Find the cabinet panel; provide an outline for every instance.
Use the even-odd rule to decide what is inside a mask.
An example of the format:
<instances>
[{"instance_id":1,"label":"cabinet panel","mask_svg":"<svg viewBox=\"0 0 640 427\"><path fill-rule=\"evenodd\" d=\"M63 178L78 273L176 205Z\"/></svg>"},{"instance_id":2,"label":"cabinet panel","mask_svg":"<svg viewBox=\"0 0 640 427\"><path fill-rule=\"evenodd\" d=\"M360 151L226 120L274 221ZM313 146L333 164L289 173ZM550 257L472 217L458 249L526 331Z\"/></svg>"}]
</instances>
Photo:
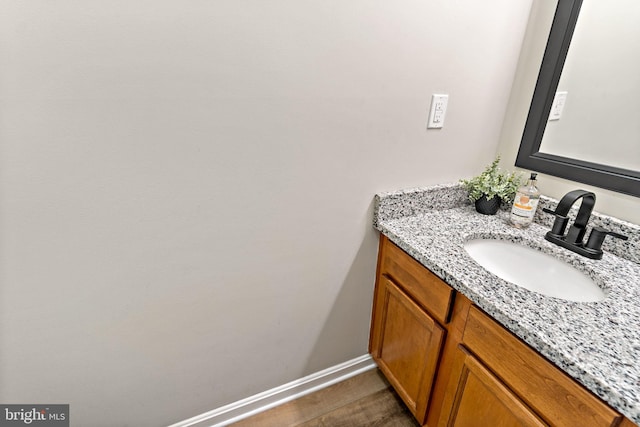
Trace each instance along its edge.
<instances>
[{"instance_id":1,"label":"cabinet panel","mask_svg":"<svg viewBox=\"0 0 640 427\"><path fill-rule=\"evenodd\" d=\"M382 277L379 281L380 292L377 297L379 305L375 314L380 317L374 323L377 346L372 349L372 354L379 367L420 423L424 422L437 364L444 337L444 330L426 313L389 279Z\"/></svg>"},{"instance_id":2,"label":"cabinet panel","mask_svg":"<svg viewBox=\"0 0 640 427\"><path fill-rule=\"evenodd\" d=\"M580 385L478 309L473 306L469 312L463 339L463 344L481 360L483 364L498 375L505 384L516 393L547 422L555 426L575 427L578 419L581 427L594 426L617 426L622 417Z\"/></svg>"},{"instance_id":3,"label":"cabinet panel","mask_svg":"<svg viewBox=\"0 0 640 427\"><path fill-rule=\"evenodd\" d=\"M389 276L402 288L424 309L443 324L448 322L453 302L454 290L442 280L412 258L401 249L385 238L381 247L381 260L380 273Z\"/></svg>"},{"instance_id":4,"label":"cabinet panel","mask_svg":"<svg viewBox=\"0 0 640 427\"><path fill-rule=\"evenodd\" d=\"M444 419L440 422L440 426L457 427L474 427L481 426L504 427L542 427L547 425L523 402L496 377L462 347L459 347L456 357L461 359L462 368L458 381L454 384L455 388L455 395L451 412L443 415Z\"/></svg>"}]
</instances>

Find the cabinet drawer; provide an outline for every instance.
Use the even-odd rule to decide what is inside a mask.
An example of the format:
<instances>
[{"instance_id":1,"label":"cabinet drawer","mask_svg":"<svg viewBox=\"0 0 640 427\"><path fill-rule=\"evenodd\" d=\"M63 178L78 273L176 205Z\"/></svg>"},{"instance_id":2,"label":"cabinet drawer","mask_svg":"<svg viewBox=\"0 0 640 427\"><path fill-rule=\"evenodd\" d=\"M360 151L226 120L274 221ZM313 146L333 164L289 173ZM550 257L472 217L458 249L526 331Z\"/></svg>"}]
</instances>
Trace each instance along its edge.
<instances>
[{"instance_id":1,"label":"cabinet drawer","mask_svg":"<svg viewBox=\"0 0 640 427\"><path fill-rule=\"evenodd\" d=\"M550 425L574 427L578 419L581 426L617 426L622 417L563 372L534 351L512 334L475 307L471 307L469 313L463 337L463 344L472 352L511 389Z\"/></svg>"},{"instance_id":2,"label":"cabinet drawer","mask_svg":"<svg viewBox=\"0 0 640 427\"><path fill-rule=\"evenodd\" d=\"M381 274L389 276L424 309L443 324L448 323L452 307L454 292L452 288L422 265L412 258L401 249L387 239L384 239L380 269Z\"/></svg>"}]
</instances>

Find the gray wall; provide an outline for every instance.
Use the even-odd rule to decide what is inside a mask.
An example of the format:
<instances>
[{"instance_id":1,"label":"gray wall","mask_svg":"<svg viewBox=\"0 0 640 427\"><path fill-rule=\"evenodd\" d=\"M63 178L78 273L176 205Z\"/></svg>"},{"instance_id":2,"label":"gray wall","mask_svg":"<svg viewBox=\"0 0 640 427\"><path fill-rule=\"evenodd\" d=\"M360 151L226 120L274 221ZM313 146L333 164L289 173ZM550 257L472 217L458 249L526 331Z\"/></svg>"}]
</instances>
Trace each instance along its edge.
<instances>
[{"instance_id":1,"label":"gray wall","mask_svg":"<svg viewBox=\"0 0 640 427\"><path fill-rule=\"evenodd\" d=\"M495 154L531 2L506 0L470 1L263 1L145 0L89 1L2 0L0 32L0 403L70 403L73 426L159 426L182 420L366 353L377 244L371 224L373 196L376 192L455 181L479 172ZM431 93L451 95L444 130L425 130Z\"/></svg>"}]
</instances>

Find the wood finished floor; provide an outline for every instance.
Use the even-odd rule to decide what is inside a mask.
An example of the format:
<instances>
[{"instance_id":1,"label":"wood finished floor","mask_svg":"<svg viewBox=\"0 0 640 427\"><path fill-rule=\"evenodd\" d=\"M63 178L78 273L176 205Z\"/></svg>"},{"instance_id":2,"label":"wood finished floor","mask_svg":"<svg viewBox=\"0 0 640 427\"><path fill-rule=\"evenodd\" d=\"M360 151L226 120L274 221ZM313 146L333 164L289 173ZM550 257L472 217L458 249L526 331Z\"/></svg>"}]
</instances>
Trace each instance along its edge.
<instances>
[{"instance_id":1,"label":"wood finished floor","mask_svg":"<svg viewBox=\"0 0 640 427\"><path fill-rule=\"evenodd\" d=\"M294 426L309 427L357 427L361 426L374 427L419 427L418 423L378 370L374 369L326 388L235 423L233 427L290 427Z\"/></svg>"}]
</instances>

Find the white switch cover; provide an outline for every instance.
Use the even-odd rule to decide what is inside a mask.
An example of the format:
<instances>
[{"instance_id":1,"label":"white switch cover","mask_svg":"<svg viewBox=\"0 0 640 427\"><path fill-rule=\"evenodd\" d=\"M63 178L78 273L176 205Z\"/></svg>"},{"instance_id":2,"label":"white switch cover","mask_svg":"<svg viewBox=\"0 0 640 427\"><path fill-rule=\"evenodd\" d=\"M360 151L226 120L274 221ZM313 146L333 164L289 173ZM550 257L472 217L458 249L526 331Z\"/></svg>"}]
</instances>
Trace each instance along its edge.
<instances>
[{"instance_id":1,"label":"white switch cover","mask_svg":"<svg viewBox=\"0 0 640 427\"><path fill-rule=\"evenodd\" d=\"M560 120L564 106L565 105L568 92L564 91L556 92L552 105L552 107L549 116L549 121Z\"/></svg>"},{"instance_id":2,"label":"white switch cover","mask_svg":"<svg viewBox=\"0 0 640 427\"><path fill-rule=\"evenodd\" d=\"M427 128L429 129L436 128L442 128L443 126L446 111L448 102L448 94L433 94L432 96L429 116Z\"/></svg>"}]
</instances>

